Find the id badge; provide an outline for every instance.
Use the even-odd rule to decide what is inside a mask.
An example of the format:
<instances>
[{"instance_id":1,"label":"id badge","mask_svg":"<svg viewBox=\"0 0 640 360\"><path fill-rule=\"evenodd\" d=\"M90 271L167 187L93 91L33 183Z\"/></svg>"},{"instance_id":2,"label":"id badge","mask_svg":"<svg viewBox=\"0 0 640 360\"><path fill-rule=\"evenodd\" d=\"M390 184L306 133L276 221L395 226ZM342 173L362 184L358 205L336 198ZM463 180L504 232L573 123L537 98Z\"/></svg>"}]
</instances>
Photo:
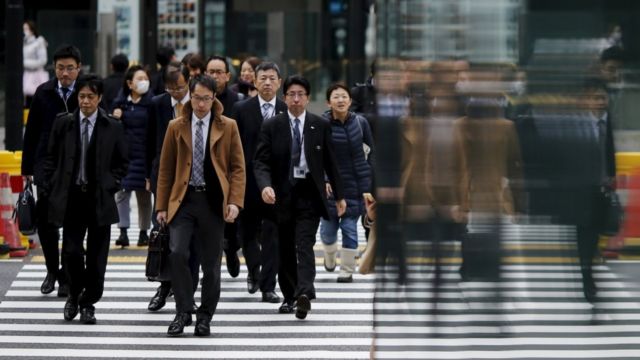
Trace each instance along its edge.
<instances>
[{"instance_id":1,"label":"id badge","mask_svg":"<svg viewBox=\"0 0 640 360\"><path fill-rule=\"evenodd\" d=\"M298 167L294 167L294 178L301 179L307 178L306 177L305 170Z\"/></svg>"}]
</instances>

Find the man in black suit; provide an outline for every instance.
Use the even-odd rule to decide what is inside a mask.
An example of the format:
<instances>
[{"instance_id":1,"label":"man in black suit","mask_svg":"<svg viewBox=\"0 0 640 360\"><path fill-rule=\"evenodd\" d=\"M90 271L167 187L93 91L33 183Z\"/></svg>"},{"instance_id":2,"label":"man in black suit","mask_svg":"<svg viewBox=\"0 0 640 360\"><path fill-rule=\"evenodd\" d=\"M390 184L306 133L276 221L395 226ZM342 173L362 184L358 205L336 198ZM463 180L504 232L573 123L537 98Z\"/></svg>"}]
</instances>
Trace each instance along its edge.
<instances>
[{"instance_id":1,"label":"man in black suit","mask_svg":"<svg viewBox=\"0 0 640 360\"><path fill-rule=\"evenodd\" d=\"M280 259L278 281L285 300L279 309L279 313L292 313L295 307L297 319L304 319L311 308L310 300L315 299L314 279L315 275L315 257L313 248L320 217L328 219L329 214L325 180L325 173L333 190L338 216L342 216L346 209L341 178L339 174L332 143L331 127L328 121L306 111L310 87L309 82L303 77L295 75L285 79L283 90L288 111L266 120L262 125L254 161L255 176L264 203L275 205L275 213L278 226Z\"/></svg>"},{"instance_id":2,"label":"man in black suit","mask_svg":"<svg viewBox=\"0 0 640 360\"><path fill-rule=\"evenodd\" d=\"M121 123L98 108L103 92L103 83L97 76L87 76L78 80L78 94L79 110L59 116L53 125L44 167L45 179L43 189L49 197L48 210L49 220L54 226L63 226L63 244L62 251L70 287L70 292L64 308L64 320L71 321L77 314L80 306L81 323L96 324L94 304L102 297L109 248L111 224L119 222L114 195L120 188L120 181L127 171L128 162L124 134ZM82 246L87 233L87 250Z\"/></svg>"},{"instance_id":3,"label":"man in black suit","mask_svg":"<svg viewBox=\"0 0 640 360\"><path fill-rule=\"evenodd\" d=\"M226 58L218 55L213 55L207 61L205 74L216 81L216 98L222 103L223 109L223 115L232 118L232 111L234 104L240 101L244 98L244 94L239 94L229 88L227 85L231 78L231 74L229 70L229 65ZM235 223L225 223L224 248L227 268L229 273L232 277L237 277L240 269L240 263L237 254L237 246L233 245L237 243L237 236L238 228Z\"/></svg>"},{"instance_id":4,"label":"man in black suit","mask_svg":"<svg viewBox=\"0 0 640 360\"><path fill-rule=\"evenodd\" d=\"M581 161L593 164L594 172L593 180L585 190L573 204L579 205L583 202L585 206L576 207L575 212L584 214L584 221L578 222L576 230L583 285L583 290L586 300L592 303L596 300L597 288L593 278L592 269L593 258L596 254L599 235L604 229L605 208L607 204L605 198L605 193L612 190L615 186L616 167L612 120L608 111L609 99L605 82L597 78L586 79L583 87L584 95L584 106L587 113L587 120L592 126L595 139L596 155L592 158L586 158Z\"/></svg>"},{"instance_id":5,"label":"man in black suit","mask_svg":"<svg viewBox=\"0 0 640 360\"><path fill-rule=\"evenodd\" d=\"M165 93L155 96L152 100L153 105L147 130L147 148L146 152L147 158L147 177L150 190L155 196L158 176L159 162L163 143L168 124L171 120L181 116L183 106L189 102L190 96L188 88L189 70L186 65L177 62L173 62L166 66L162 82L166 86ZM171 292L171 281L167 269L163 269L162 273L158 279L161 283L148 305L148 310L157 311L163 308L166 303L166 299ZM191 257L189 261L193 283L193 292L197 290L199 278L199 262L197 250L195 246L191 250ZM159 227L154 215L152 217L155 230Z\"/></svg>"},{"instance_id":6,"label":"man in black suit","mask_svg":"<svg viewBox=\"0 0 640 360\"><path fill-rule=\"evenodd\" d=\"M104 93L102 98L101 107L107 111L112 108L113 102L117 97L123 86L125 73L129 65L129 58L124 54L115 54L111 59L111 68L112 72L108 77L104 79Z\"/></svg>"},{"instance_id":7,"label":"man in black suit","mask_svg":"<svg viewBox=\"0 0 640 360\"><path fill-rule=\"evenodd\" d=\"M41 292L46 295L54 290L56 279L58 283L58 297L68 297L68 287L65 280L64 261L59 269L60 263L58 246L59 238L59 232L57 227L50 225L48 217L48 200L41 188L47 178L44 175L44 162L47 152L51 129L57 114L74 112L78 106L76 80L80 71L81 61L81 53L75 46L63 45L53 54L53 58L56 77L46 82L38 87L32 101L24 136L24 147L22 157L22 176L34 180L38 192L37 211L37 222L38 236L42 247L47 269L47 274L41 286Z\"/></svg>"},{"instance_id":8,"label":"man in black suit","mask_svg":"<svg viewBox=\"0 0 640 360\"><path fill-rule=\"evenodd\" d=\"M272 62L263 62L256 69L256 87L258 91L258 95L248 100L236 103L233 108L232 117L237 121L244 151L247 171L247 187L245 193L245 207L239 216L238 237L241 243L229 243L228 254L234 254L242 246L248 272L247 283L249 293L254 293L260 288L263 302L279 303L280 299L275 292L276 278L278 267L278 247L277 230L273 213L273 206L263 203L253 170L253 157L256 151L261 126L263 121L277 114L287 113L287 104L275 96L281 84L281 76L278 66ZM261 249L257 238L259 232Z\"/></svg>"}]
</instances>

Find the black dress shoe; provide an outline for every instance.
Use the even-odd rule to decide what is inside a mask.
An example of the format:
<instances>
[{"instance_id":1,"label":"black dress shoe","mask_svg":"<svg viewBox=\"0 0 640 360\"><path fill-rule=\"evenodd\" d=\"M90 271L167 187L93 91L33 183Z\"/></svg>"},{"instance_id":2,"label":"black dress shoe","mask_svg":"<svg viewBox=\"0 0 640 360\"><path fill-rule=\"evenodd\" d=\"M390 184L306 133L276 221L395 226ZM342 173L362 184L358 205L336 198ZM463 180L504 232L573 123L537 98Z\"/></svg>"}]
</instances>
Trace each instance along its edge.
<instances>
[{"instance_id":1,"label":"black dress shoe","mask_svg":"<svg viewBox=\"0 0 640 360\"><path fill-rule=\"evenodd\" d=\"M60 284L59 282L58 288L57 297L63 297L61 298L67 297L69 296L69 292L70 292L68 283L64 283Z\"/></svg>"},{"instance_id":2,"label":"black dress shoe","mask_svg":"<svg viewBox=\"0 0 640 360\"><path fill-rule=\"evenodd\" d=\"M230 275L230 276L234 278L238 276L240 271L240 262L238 257L237 252L229 250L225 250L226 264L227 269Z\"/></svg>"},{"instance_id":3,"label":"black dress shoe","mask_svg":"<svg viewBox=\"0 0 640 360\"><path fill-rule=\"evenodd\" d=\"M287 313L288 314L293 312L294 308L294 301L292 300L285 300L281 305L278 310L278 312L283 314Z\"/></svg>"},{"instance_id":4,"label":"black dress shoe","mask_svg":"<svg viewBox=\"0 0 640 360\"><path fill-rule=\"evenodd\" d=\"M41 286L40 290L42 294L48 294L54 291L56 279L56 275L53 273L47 273L47 274Z\"/></svg>"},{"instance_id":5,"label":"black dress shoe","mask_svg":"<svg viewBox=\"0 0 640 360\"><path fill-rule=\"evenodd\" d=\"M77 316L78 312L78 298L69 296L65 304L64 311L64 319L67 321L71 321Z\"/></svg>"},{"instance_id":6,"label":"black dress shoe","mask_svg":"<svg viewBox=\"0 0 640 360\"><path fill-rule=\"evenodd\" d=\"M305 295L303 294L298 297L295 307L296 307L296 312L295 314L296 318L301 319L305 319L307 315L307 314L311 309L311 304L309 298Z\"/></svg>"},{"instance_id":7,"label":"black dress shoe","mask_svg":"<svg viewBox=\"0 0 640 360\"><path fill-rule=\"evenodd\" d=\"M138 247L144 246L148 246L149 241L149 237L146 231L147 230L140 230L140 232L137 244Z\"/></svg>"},{"instance_id":8,"label":"black dress shoe","mask_svg":"<svg viewBox=\"0 0 640 360\"><path fill-rule=\"evenodd\" d=\"M592 278L585 281L583 281L583 291L585 298L589 303L593 304L597 299L597 289L595 283Z\"/></svg>"},{"instance_id":9,"label":"black dress shoe","mask_svg":"<svg viewBox=\"0 0 640 360\"><path fill-rule=\"evenodd\" d=\"M250 294L254 294L259 288L259 271L251 271L248 273L247 280L247 289Z\"/></svg>"},{"instance_id":10,"label":"black dress shoe","mask_svg":"<svg viewBox=\"0 0 640 360\"><path fill-rule=\"evenodd\" d=\"M170 324L168 329L167 334L171 336L175 336L183 334L184 331L184 327L192 324L192 318L190 313L178 313Z\"/></svg>"},{"instance_id":11,"label":"black dress shoe","mask_svg":"<svg viewBox=\"0 0 640 360\"><path fill-rule=\"evenodd\" d=\"M115 243L116 246L121 246L122 248L127 247L130 245L129 240L126 228L120 228L121 233Z\"/></svg>"},{"instance_id":12,"label":"black dress shoe","mask_svg":"<svg viewBox=\"0 0 640 360\"><path fill-rule=\"evenodd\" d=\"M211 316L207 314L202 313L198 313L196 319L196 323L194 331L194 335L197 336L209 336L210 334L210 326Z\"/></svg>"},{"instance_id":13,"label":"black dress shoe","mask_svg":"<svg viewBox=\"0 0 640 360\"><path fill-rule=\"evenodd\" d=\"M171 288L169 287L163 287L162 285L158 287L156 294L152 298L148 306L148 311L157 311L161 309L165 306L166 302L166 298L167 298L170 292Z\"/></svg>"},{"instance_id":14,"label":"black dress shoe","mask_svg":"<svg viewBox=\"0 0 640 360\"><path fill-rule=\"evenodd\" d=\"M280 299L278 295L273 291L265 291L267 292L262 292L262 302L276 303L280 302Z\"/></svg>"},{"instance_id":15,"label":"black dress shoe","mask_svg":"<svg viewBox=\"0 0 640 360\"><path fill-rule=\"evenodd\" d=\"M96 324L95 312L95 308L92 306L88 306L90 307L84 307L80 309L80 322L84 324Z\"/></svg>"}]
</instances>

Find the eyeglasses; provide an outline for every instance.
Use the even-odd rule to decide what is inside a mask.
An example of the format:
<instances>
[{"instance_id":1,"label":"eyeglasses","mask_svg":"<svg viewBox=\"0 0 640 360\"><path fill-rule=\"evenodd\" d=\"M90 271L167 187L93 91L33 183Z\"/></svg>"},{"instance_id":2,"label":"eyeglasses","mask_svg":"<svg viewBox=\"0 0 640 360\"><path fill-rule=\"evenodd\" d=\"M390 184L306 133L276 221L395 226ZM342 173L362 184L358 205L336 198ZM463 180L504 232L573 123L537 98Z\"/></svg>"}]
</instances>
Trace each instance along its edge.
<instances>
[{"instance_id":1,"label":"eyeglasses","mask_svg":"<svg viewBox=\"0 0 640 360\"><path fill-rule=\"evenodd\" d=\"M99 96L95 94L79 94L78 97L80 101L87 99L91 101L95 100L95 99Z\"/></svg>"},{"instance_id":2,"label":"eyeglasses","mask_svg":"<svg viewBox=\"0 0 640 360\"><path fill-rule=\"evenodd\" d=\"M208 103L213 101L214 98L209 96L205 96L203 97L195 95L190 98L197 103L202 102Z\"/></svg>"},{"instance_id":3,"label":"eyeglasses","mask_svg":"<svg viewBox=\"0 0 640 360\"><path fill-rule=\"evenodd\" d=\"M165 88L165 90L169 93L178 93L187 90L188 87L186 86L182 86L184 87L170 88Z\"/></svg>"},{"instance_id":4,"label":"eyeglasses","mask_svg":"<svg viewBox=\"0 0 640 360\"><path fill-rule=\"evenodd\" d=\"M207 70L207 73L211 75L221 75L226 73L226 71L218 69L218 70L213 69L211 70Z\"/></svg>"},{"instance_id":5,"label":"eyeglasses","mask_svg":"<svg viewBox=\"0 0 640 360\"><path fill-rule=\"evenodd\" d=\"M301 99L307 96L308 95L304 92L288 92L287 91L286 96L291 98L293 99L297 98L301 98Z\"/></svg>"},{"instance_id":6,"label":"eyeglasses","mask_svg":"<svg viewBox=\"0 0 640 360\"><path fill-rule=\"evenodd\" d=\"M79 68L72 65L67 65L69 66L56 66L55 69L56 71L61 73L65 72L65 71L70 73L75 71L79 69Z\"/></svg>"}]
</instances>

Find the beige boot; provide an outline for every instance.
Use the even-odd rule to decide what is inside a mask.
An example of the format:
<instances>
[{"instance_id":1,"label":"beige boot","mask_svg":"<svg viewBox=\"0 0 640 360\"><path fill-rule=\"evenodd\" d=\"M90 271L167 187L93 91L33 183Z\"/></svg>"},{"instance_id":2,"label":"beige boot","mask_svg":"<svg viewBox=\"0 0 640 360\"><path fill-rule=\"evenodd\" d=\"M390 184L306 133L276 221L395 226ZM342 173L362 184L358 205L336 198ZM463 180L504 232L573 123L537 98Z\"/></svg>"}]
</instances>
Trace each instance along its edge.
<instances>
[{"instance_id":1,"label":"beige boot","mask_svg":"<svg viewBox=\"0 0 640 360\"><path fill-rule=\"evenodd\" d=\"M358 251L357 249L353 249L341 248L341 265L340 274L338 278L337 277L337 282L342 283L349 283L353 281L352 275L355 270L356 266L356 258Z\"/></svg>"},{"instance_id":2,"label":"beige boot","mask_svg":"<svg viewBox=\"0 0 640 360\"><path fill-rule=\"evenodd\" d=\"M335 243L330 245L324 244L324 266L327 272L332 272L335 270L336 266L336 262L337 244Z\"/></svg>"}]
</instances>

